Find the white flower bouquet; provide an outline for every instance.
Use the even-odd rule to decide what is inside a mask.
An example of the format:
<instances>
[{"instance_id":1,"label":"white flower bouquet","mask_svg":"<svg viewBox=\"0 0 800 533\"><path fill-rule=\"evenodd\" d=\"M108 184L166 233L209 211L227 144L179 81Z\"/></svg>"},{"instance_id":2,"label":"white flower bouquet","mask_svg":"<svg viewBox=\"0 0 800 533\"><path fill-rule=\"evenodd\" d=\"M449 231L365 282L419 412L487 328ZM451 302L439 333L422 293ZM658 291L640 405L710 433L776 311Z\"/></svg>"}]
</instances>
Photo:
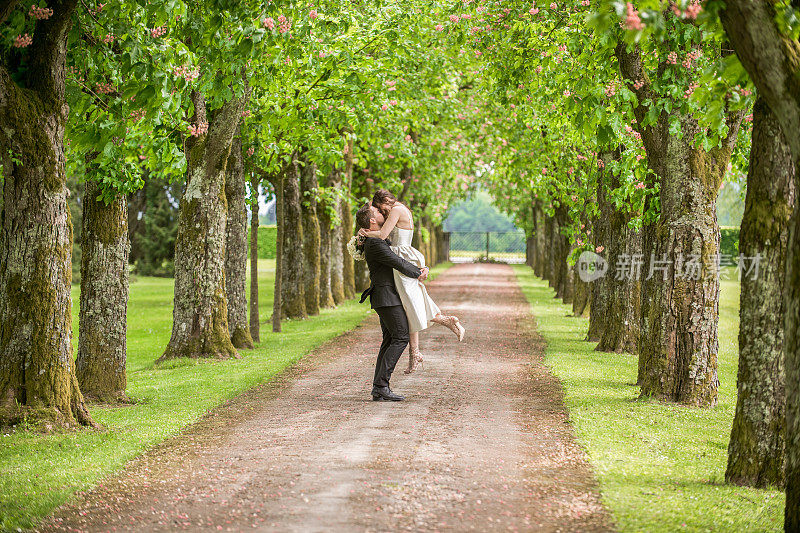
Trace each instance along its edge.
<instances>
[{"instance_id":1,"label":"white flower bouquet","mask_svg":"<svg viewBox=\"0 0 800 533\"><path fill-rule=\"evenodd\" d=\"M363 249L364 240L362 236L354 235L347 244L347 248L349 252L353 259L357 261L361 261L365 260Z\"/></svg>"}]
</instances>

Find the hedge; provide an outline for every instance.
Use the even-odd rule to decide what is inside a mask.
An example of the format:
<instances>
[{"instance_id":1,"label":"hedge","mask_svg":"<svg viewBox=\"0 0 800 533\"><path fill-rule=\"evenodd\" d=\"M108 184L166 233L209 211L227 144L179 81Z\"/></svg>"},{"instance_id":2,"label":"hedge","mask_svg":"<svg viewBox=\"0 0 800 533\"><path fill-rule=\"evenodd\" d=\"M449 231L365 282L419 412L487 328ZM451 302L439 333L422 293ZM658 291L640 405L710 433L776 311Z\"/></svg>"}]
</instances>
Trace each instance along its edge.
<instances>
[{"instance_id":1,"label":"hedge","mask_svg":"<svg viewBox=\"0 0 800 533\"><path fill-rule=\"evenodd\" d=\"M720 254L729 256L737 260L739 253L739 239L740 227L732 227L724 226L720 228Z\"/></svg>"},{"instance_id":2,"label":"hedge","mask_svg":"<svg viewBox=\"0 0 800 533\"><path fill-rule=\"evenodd\" d=\"M260 226L258 238L258 257L261 259L274 259L276 256L276 246L277 228L274 226ZM720 253L736 259L739 254L739 233L740 229L737 227L728 227L724 226L720 228Z\"/></svg>"},{"instance_id":3,"label":"hedge","mask_svg":"<svg viewBox=\"0 0 800 533\"><path fill-rule=\"evenodd\" d=\"M276 258L276 246L277 230L276 226L259 226L258 235L258 259L272 259ZM249 255L249 242L250 232L248 228L248 257Z\"/></svg>"}]
</instances>

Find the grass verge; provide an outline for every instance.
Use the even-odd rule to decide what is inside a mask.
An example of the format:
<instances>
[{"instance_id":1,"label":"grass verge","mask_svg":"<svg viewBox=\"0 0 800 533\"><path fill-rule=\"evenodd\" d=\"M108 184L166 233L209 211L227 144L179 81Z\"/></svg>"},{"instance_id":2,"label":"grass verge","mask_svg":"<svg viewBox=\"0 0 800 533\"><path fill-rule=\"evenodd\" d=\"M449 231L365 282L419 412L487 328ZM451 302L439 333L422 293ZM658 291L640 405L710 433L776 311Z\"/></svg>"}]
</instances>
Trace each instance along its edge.
<instances>
[{"instance_id":1,"label":"grass verge","mask_svg":"<svg viewBox=\"0 0 800 533\"><path fill-rule=\"evenodd\" d=\"M77 491L91 488L103 477L120 470L127 461L176 433L228 399L272 377L324 342L356 326L370 313L368 305L359 305L355 299L303 321L286 321L280 334L272 334L270 324L274 276L274 260L259 260L259 274L261 341L254 350L241 350L242 359L219 362L184 360L155 367L153 363L163 352L171 334L173 279L140 277L131 282L128 318L128 394L139 402L132 406L110 408L98 406L90 408L93 418L105 427L105 431L82 431L42 434L19 429L0 436L0 531L31 527ZM73 329L77 340L79 294L76 286L73 295ZM451 265L443 264L434 268L432 274L437 275Z\"/></svg>"},{"instance_id":2,"label":"grass verge","mask_svg":"<svg viewBox=\"0 0 800 533\"><path fill-rule=\"evenodd\" d=\"M544 280L537 278L529 267L519 265L514 267L519 285L530 303L540 333L547 343L545 361L564 386L566 403L571 421L599 480L604 502L613 513L619 530L624 532L653 531L783 531L784 493L778 490L757 490L724 484L727 450L736 401L736 390L739 284L735 280L722 282L719 331L719 405L709 409L693 408L637 399L639 389L631 384L636 382L637 357L627 354L607 354L593 351L596 344L584 341L588 326L588 319L571 317L571 306L562 305Z\"/></svg>"}]
</instances>

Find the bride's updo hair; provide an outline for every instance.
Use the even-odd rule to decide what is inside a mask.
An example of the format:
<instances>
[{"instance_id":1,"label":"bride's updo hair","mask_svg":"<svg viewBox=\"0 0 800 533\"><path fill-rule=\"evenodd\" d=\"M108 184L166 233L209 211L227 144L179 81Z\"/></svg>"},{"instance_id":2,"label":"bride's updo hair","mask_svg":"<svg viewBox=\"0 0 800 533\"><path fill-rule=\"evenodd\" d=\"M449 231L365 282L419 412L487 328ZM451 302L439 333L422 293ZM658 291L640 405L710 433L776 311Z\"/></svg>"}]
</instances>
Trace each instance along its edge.
<instances>
[{"instance_id":1,"label":"bride's updo hair","mask_svg":"<svg viewBox=\"0 0 800 533\"><path fill-rule=\"evenodd\" d=\"M389 204L391 205L397 202L397 199L394 194L389 191L385 189L379 189L374 193L372 202L373 206L380 210L383 215L387 216L389 210L384 207L384 204Z\"/></svg>"}]
</instances>

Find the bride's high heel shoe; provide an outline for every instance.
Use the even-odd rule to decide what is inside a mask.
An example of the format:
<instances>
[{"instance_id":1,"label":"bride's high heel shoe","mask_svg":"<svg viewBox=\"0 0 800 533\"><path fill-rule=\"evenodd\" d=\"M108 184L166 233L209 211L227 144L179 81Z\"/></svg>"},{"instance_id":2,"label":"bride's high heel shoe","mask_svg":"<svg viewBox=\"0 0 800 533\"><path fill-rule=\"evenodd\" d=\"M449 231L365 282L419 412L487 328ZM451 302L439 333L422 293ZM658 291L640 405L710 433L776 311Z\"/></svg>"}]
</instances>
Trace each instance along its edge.
<instances>
[{"instance_id":1,"label":"bride's high heel shoe","mask_svg":"<svg viewBox=\"0 0 800 533\"><path fill-rule=\"evenodd\" d=\"M403 373L408 374L412 373L417 370L418 365L422 365L424 368L422 354L418 351L409 351L409 364Z\"/></svg>"},{"instance_id":2,"label":"bride's high heel shoe","mask_svg":"<svg viewBox=\"0 0 800 533\"><path fill-rule=\"evenodd\" d=\"M463 340L465 333L465 329L460 323L459 319L454 316L449 316L445 318L444 325L454 333L458 338L460 343Z\"/></svg>"}]
</instances>

